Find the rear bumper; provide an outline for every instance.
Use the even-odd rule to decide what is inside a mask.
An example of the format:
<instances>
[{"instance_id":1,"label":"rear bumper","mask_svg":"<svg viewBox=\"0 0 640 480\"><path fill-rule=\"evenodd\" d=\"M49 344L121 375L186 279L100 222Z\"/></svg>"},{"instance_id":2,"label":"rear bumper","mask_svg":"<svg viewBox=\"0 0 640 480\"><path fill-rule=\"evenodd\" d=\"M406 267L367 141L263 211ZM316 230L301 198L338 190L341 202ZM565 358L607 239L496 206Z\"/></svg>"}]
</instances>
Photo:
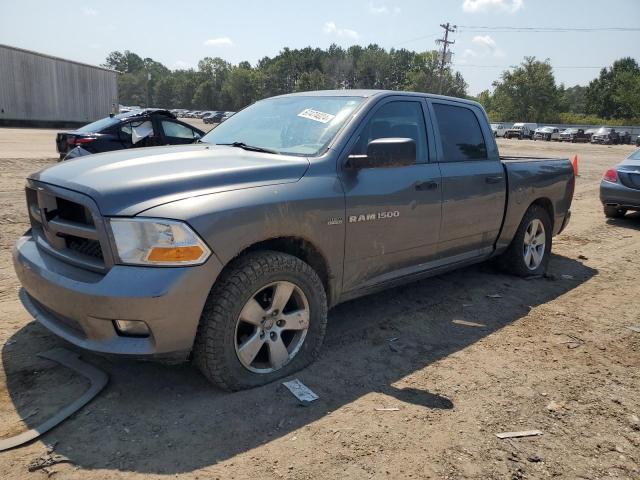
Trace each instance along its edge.
<instances>
[{"instance_id":1,"label":"rear bumper","mask_svg":"<svg viewBox=\"0 0 640 480\"><path fill-rule=\"evenodd\" d=\"M32 236L27 234L18 240L13 253L14 268L23 287L20 296L25 308L42 324L57 335L82 348L102 353L148 357L167 357L175 360L186 359L192 347L203 306L212 285L221 270L218 260L213 256L204 265L196 267L166 268L114 266L105 274L94 273L65 263L38 249ZM136 320L146 322L151 334L145 338L125 336L117 333L113 320Z\"/></svg>"},{"instance_id":2,"label":"rear bumper","mask_svg":"<svg viewBox=\"0 0 640 480\"><path fill-rule=\"evenodd\" d=\"M603 205L612 206L634 210L640 210L640 190L633 189L617 183L608 182L603 180L600 186L600 199Z\"/></svg>"}]
</instances>

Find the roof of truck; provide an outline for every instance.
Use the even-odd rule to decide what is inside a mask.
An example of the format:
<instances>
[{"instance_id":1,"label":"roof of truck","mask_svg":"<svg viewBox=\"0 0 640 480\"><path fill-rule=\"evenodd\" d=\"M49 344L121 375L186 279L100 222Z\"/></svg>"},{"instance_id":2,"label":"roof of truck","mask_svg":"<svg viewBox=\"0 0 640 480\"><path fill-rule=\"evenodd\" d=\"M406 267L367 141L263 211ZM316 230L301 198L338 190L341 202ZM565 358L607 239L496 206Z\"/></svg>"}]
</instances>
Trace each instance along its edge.
<instances>
[{"instance_id":1,"label":"roof of truck","mask_svg":"<svg viewBox=\"0 0 640 480\"><path fill-rule=\"evenodd\" d=\"M477 102L457 97L452 97L421 92L398 91L390 90L362 89L343 89L339 90L324 90L299 92L282 95L282 97L295 96L355 96L367 98L380 95L399 95L418 96L438 99L451 100L475 105L479 105Z\"/></svg>"}]
</instances>

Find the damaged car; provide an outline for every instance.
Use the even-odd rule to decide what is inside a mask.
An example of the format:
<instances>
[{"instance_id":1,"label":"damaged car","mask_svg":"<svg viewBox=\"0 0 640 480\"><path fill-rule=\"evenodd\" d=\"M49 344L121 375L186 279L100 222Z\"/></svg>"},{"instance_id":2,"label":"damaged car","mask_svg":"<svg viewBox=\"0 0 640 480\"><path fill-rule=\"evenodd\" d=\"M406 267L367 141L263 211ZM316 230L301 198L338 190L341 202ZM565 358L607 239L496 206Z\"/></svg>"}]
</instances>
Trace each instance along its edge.
<instances>
[{"instance_id":1,"label":"damaged car","mask_svg":"<svg viewBox=\"0 0 640 480\"><path fill-rule=\"evenodd\" d=\"M174 145L194 143L204 135L203 131L176 119L175 115L168 110L156 109L140 109L104 118L91 123L76 130L57 133L56 146L61 160L67 160L92 154L124 149L166 145Z\"/></svg>"}]
</instances>

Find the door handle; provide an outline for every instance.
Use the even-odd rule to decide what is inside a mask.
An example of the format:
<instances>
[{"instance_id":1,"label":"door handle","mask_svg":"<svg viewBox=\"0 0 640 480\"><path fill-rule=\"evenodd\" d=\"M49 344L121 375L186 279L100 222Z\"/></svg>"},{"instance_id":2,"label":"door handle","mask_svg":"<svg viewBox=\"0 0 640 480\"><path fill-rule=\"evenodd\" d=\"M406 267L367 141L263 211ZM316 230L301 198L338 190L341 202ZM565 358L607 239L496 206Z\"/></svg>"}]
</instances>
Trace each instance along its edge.
<instances>
[{"instance_id":1,"label":"door handle","mask_svg":"<svg viewBox=\"0 0 640 480\"><path fill-rule=\"evenodd\" d=\"M489 184L493 184L501 182L503 178L503 176L489 176L485 177L485 182Z\"/></svg>"},{"instance_id":2,"label":"door handle","mask_svg":"<svg viewBox=\"0 0 640 480\"><path fill-rule=\"evenodd\" d=\"M422 182L418 182L415 184L415 188L417 191L421 191L434 190L438 188L438 183L434 181L426 181Z\"/></svg>"}]
</instances>

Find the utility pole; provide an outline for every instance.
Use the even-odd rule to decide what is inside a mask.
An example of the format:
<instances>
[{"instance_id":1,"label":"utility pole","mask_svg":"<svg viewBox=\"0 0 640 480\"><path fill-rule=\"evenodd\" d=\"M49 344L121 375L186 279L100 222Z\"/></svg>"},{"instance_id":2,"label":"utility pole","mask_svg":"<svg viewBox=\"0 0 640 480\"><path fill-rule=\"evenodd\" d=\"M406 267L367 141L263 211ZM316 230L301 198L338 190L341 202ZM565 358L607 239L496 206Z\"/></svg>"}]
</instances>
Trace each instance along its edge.
<instances>
[{"instance_id":1,"label":"utility pole","mask_svg":"<svg viewBox=\"0 0 640 480\"><path fill-rule=\"evenodd\" d=\"M443 91L444 71L445 65L447 61L446 58L448 46L454 44L456 41L449 41L448 38L449 33L455 32L457 27L456 25L451 26L449 22L445 24L439 24L445 31L444 38L435 40L437 44L442 44L443 46L441 56L441 60L439 72L440 79L439 92L441 95Z\"/></svg>"}]
</instances>

